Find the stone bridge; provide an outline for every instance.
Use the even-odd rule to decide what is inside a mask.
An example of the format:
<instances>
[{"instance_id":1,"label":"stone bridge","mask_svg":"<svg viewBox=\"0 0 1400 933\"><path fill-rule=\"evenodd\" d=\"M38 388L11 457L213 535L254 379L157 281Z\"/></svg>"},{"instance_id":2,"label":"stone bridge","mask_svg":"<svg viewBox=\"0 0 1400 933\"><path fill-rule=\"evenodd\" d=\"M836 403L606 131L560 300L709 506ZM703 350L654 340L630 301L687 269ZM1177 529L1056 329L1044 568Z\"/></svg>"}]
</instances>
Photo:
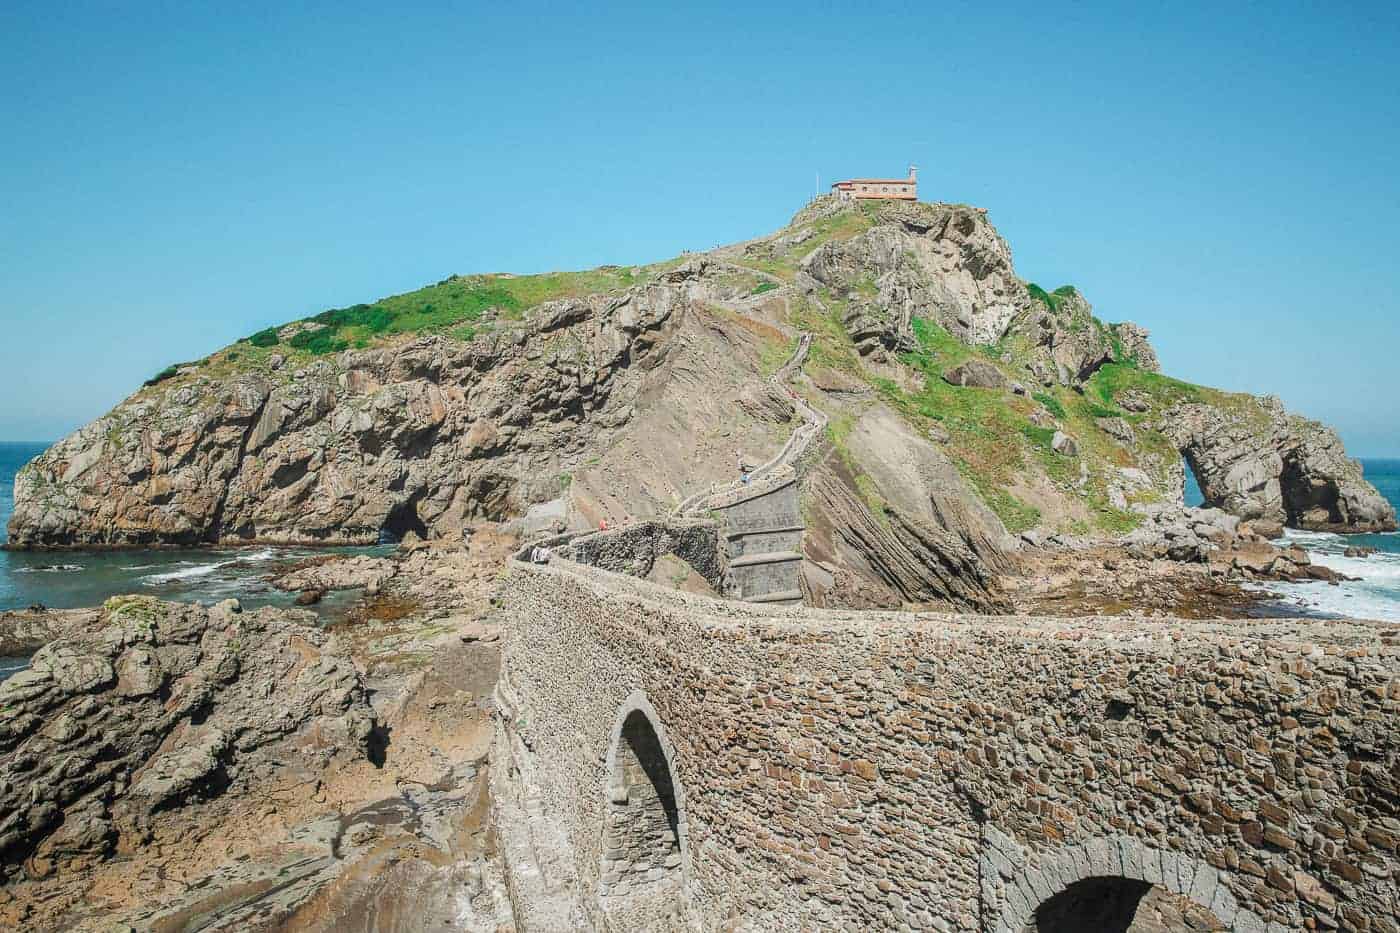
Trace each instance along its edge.
<instances>
[{"instance_id":1,"label":"stone bridge","mask_svg":"<svg viewBox=\"0 0 1400 933\"><path fill-rule=\"evenodd\" d=\"M1263 621L1215 623L1107 618L1076 620L832 611L732 602L683 593L559 557L546 566L515 562L505 587L505 637L497 744L521 788L498 803L511 883L526 929L1123 931L1176 929L1397 931L1400 824L1400 648L1387 630L1362 624ZM693 522L686 536L689 559L719 574L697 537Z\"/></svg>"}]
</instances>

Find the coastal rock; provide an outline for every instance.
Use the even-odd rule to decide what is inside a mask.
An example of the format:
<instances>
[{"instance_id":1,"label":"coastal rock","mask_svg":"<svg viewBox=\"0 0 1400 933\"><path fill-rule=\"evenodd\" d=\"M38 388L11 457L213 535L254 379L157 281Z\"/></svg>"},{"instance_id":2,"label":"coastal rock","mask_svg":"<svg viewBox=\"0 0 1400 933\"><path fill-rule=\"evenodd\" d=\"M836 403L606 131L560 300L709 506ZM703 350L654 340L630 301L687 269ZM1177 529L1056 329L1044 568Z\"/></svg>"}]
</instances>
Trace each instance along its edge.
<instances>
[{"instance_id":1,"label":"coastal rock","mask_svg":"<svg viewBox=\"0 0 1400 933\"><path fill-rule=\"evenodd\" d=\"M109 855L124 835L140 841L154 812L240 788L246 775L255 783L288 760L316 770L343 756L366 757L374 719L358 674L333 637L289 612L268 609L244 614L232 599L212 608L159 602L142 596L109 599L89 630L63 634L40 649L28 667L0 686L0 877L35 876ZM282 747L281 739L300 736L294 747Z\"/></svg>"},{"instance_id":2,"label":"coastal rock","mask_svg":"<svg viewBox=\"0 0 1400 933\"><path fill-rule=\"evenodd\" d=\"M1179 561L1205 561L1216 551L1233 546L1239 535L1240 519L1220 509L1187 507L1177 504L1158 504L1137 509L1146 517L1144 523L1123 539L1123 545L1130 556L1149 559L1164 558Z\"/></svg>"},{"instance_id":3,"label":"coastal rock","mask_svg":"<svg viewBox=\"0 0 1400 933\"><path fill-rule=\"evenodd\" d=\"M591 444L600 445L628 419L644 376L665 354L665 339L690 304L686 268L668 273L676 281L632 290L621 296L597 295L542 304L524 326L495 332L468 344L438 336L423 337L389 348L347 351L289 372L290 366L220 377L200 374L187 384L143 390L44 453L17 475L9 541L19 547L265 542L367 544L413 531L425 537L452 534L469 522L523 512L530 503L557 496L562 459Z\"/></svg>"},{"instance_id":4,"label":"coastal rock","mask_svg":"<svg viewBox=\"0 0 1400 933\"><path fill-rule=\"evenodd\" d=\"M379 587L396 572L396 564L388 559L357 555L355 556L318 559L273 578L272 584L281 590L321 592L361 588Z\"/></svg>"},{"instance_id":5,"label":"coastal rock","mask_svg":"<svg viewBox=\"0 0 1400 933\"><path fill-rule=\"evenodd\" d=\"M20 657L32 654L48 643L65 634L91 630L100 617L100 611L91 609L57 610L36 607L28 609L0 612L0 657Z\"/></svg>"},{"instance_id":6,"label":"coastal rock","mask_svg":"<svg viewBox=\"0 0 1400 933\"><path fill-rule=\"evenodd\" d=\"M1396 530L1395 510L1364 477L1359 463L1347 457L1342 443L1333 428L1288 413L1276 397L1257 399L1241 395L1229 409L1199 402L1175 405L1163 418L1162 429L1183 452L1197 478L1207 504L1223 508L1241 518L1283 524L1297 528L1348 533Z\"/></svg>"}]
</instances>

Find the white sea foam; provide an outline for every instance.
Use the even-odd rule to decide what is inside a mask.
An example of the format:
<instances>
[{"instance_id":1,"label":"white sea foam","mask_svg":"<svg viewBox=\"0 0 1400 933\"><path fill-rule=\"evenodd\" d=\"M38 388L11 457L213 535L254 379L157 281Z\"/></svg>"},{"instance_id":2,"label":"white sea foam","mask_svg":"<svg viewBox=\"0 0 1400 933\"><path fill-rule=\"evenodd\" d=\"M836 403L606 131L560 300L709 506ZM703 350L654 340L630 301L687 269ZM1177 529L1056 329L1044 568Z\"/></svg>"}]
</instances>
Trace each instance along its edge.
<instances>
[{"instance_id":1,"label":"white sea foam","mask_svg":"<svg viewBox=\"0 0 1400 933\"><path fill-rule=\"evenodd\" d=\"M85 569L82 565L70 564L63 564L59 565L49 565L30 567L22 567L16 568L14 572L19 573L68 573L81 572Z\"/></svg>"},{"instance_id":2,"label":"white sea foam","mask_svg":"<svg viewBox=\"0 0 1400 933\"><path fill-rule=\"evenodd\" d=\"M145 575L139 578L141 582L152 585L160 586L209 575L232 562L224 561L208 564L196 564L179 569L165 572Z\"/></svg>"},{"instance_id":3,"label":"white sea foam","mask_svg":"<svg viewBox=\"0 0 1400 933\"><path fill-rule=\"evenodd\" d=\"M1373 536L1381 539L1385 548L1365 557L1347 557L1344 550L1353 543L1348 537L1329 533L1287 530L1282 544L1304 546L1313 562L1355 579L1332 586L1321 582L1299 583L1273 583L1257 587L1307 611L1360 619L1368 619L1400 623L1400 552L1400 537L1392 534Z\"/></svg>"},{"instance_id":4,"label":"white sea foam","mask_svg":"<svg viewBox=\"0 0 1400 933\"><path fill-rule=\"evenodd\" d=\"M287 555L272 547L244 553L238 553L228 559L206 563L194 561L179 561L177 569L141 576L140 581L149 585L158 586L172 584L207 576L227 567L243 563L254 563L277 559Z\"/></svg>"}]
</instances>

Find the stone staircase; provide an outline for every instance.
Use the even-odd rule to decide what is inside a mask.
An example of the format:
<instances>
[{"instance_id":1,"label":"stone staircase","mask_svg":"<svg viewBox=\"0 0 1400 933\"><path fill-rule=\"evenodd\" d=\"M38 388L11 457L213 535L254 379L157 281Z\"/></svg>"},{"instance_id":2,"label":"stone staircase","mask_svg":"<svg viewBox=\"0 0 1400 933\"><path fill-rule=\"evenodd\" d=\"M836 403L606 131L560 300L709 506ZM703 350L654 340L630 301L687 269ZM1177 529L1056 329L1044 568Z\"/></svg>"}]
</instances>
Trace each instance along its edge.
<instances>
[{"instance_id":1,"label":"stone staircase","mask_svg":"<svg viewBox=\"0 0 1400 933\"><path fill-rule=\"evenodd\" d=\"M714 513L721 519L733 597L746 601L787 604L801 602L802 537L805 527L800 508L799 472L813 443L821 438L828 419L786 388L786 381L801 368L811 347L812 335L804 332L792 357L769 379L773 386L789 398L796 413L803 419L778 454L749 474L748 482L736 481L697 494L684 501L676 511L681 516Z\"/></svg>"},{"instance_id":2,"label":"stone staircase","mask_svg":"<svg viewBox=\"0 0 1400 933\"><path fill-rule=\"evenodd\" d=\"M794 474L780 482L737 494L731 500L714 503L711 509L722 517L729 572L735 597L744 601L770 603L801 603L800 577L802 556L801 541L804 530L799 503L799 485Z\"/></svg>"}]
</instances>

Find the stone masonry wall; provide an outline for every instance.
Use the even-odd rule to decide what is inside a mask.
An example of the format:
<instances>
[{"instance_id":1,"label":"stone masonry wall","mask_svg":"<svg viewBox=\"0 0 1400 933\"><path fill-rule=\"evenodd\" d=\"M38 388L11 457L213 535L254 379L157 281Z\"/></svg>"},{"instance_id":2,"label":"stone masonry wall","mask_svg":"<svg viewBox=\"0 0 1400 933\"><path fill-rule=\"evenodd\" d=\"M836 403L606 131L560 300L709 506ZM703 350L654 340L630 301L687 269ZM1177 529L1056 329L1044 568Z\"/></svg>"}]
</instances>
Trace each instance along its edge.
<instances>
[{"instance_id":1,"label":"stone masonry wall","mask_svg":"<svg viewBox=\"0 0 1400 933\"><path fill-rule=\"evenodd\" d=\"M632 930L624 898L599 906L610 747L627 697L644 695L667 745L682 826L680 863L692 921L705 929L871 929L1021 930L1038 905L1077 880L1099 876L1145 879L1212 909L1229 930L1322 929L1397 931L1400 652L1367 626L1346 624L1027 620L749 606L669 591L640 581L556 561L551 567L514 564L506 591L505 674L518 711L512 727L531 750L546 813L564 825L584 892L584 909L600 929Z\"/></svg>"},{"instance_id":2,"label":"stone masonry wall","mask_svg":"<svg viewBox=\"0 0 1400 933\"><path fill-rule=\"evenodd\" d=\"M651 725L642 712L633 712L624 721L608 787L609 803L601 875L602 889L611 896L625 896L631 889L679 878L680 854L675 793L667 762Z\"/></svg>"}]
</instances>

